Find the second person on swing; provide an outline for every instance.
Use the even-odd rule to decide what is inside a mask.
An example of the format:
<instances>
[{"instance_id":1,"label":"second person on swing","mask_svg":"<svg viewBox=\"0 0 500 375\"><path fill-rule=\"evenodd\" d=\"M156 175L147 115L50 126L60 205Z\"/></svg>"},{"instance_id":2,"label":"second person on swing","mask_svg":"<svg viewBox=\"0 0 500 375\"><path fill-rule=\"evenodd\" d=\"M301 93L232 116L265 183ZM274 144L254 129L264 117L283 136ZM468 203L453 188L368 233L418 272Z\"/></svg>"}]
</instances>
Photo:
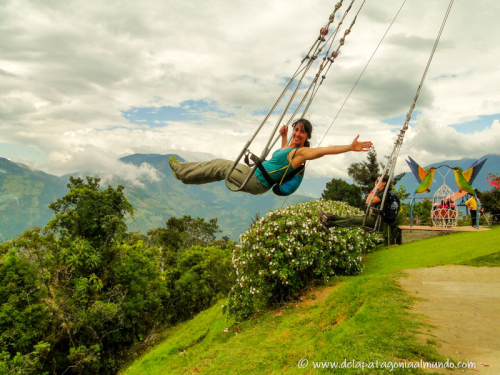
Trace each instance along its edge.
<instances>
[{"instance_id":1,"label":"second person on swing","mask_svg":"<svg viewBox=\"0 0 500 375\"><path fill-rule=\"evenodd\" d=\"M299 119L292 124L293 134L289 145L287 147L287 127L283 126L280 131L282 138L282 148L274 152L271 159L262 163L265 169L272 178L274 182L278 182L284 177L303 165L306 161L320 158L327 155L334 155L352 151L356 152L369 150L372 145L372 141L358 141L359 135L355 138L351 144L311 148L309 141L312 135L312 124L306 119ZM234 164L233 160L217 159L205 162L187 162L183 163L171 156L169 163L176 178L187 184L203 184L224 180ZM265 193L272 187L260 170L257 169L246 185L241 191L256 195ZM231 177L242 183L250 171L250 167L243 164L238 164L232 173Z\"/></svg>"}]
</instances>

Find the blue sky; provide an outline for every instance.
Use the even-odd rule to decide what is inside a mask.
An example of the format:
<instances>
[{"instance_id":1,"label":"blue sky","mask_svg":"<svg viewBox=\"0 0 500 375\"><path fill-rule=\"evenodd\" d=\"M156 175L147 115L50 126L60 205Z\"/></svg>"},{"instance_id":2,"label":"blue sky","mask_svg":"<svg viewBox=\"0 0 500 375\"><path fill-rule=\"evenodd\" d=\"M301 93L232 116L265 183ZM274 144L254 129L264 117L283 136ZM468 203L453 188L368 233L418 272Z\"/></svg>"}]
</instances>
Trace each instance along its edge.
<instances>
[{"instance_id":1,"label":"blue sky","mask_svg":"<svg viewBox=\"0 0 500 375\"><path fill-rule=\"evenodd\" d=\"M458 132L464 134L471 134L480 132L487 128L491 128L492 124L494 120L500 120L500 113L495 114L479 116L479 118L473 121L466 122L461 124L453 124L450 126Z\"/></svg>"},{"instance_id":2,"label":"blue sky","mask_svg":"<svg viewBox=\"0 0 500 375\"><path fill-rule=\"evenodd\" d=\"M190 100L180 102L179 106L165 106L157 108L153 107L134 108L122 112L123 117L132 123L142 125L147 125L150 127L161 127L165 126L167 122L172 121L195 122L201 122L206 118L208 113L214 113L223 118L234 116L234 114L223 111L217 108L216 104L201 100L196 101Z\"/></svg>"}]
</instances>

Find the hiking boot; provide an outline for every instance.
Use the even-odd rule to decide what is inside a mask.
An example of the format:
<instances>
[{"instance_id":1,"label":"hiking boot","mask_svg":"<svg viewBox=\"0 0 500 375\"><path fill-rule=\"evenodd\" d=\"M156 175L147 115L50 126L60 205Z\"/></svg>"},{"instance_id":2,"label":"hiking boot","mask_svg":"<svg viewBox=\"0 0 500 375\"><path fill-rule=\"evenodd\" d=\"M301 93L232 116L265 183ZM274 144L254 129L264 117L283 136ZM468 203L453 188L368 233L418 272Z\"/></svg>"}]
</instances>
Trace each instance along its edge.
<instances>
[{"instance_id":1,"label":"hiking boot","mask_svg":"<svg viewBox=\"0 0 500 375\"><path fill-rule=\"evenodd\" d=\"M169 165L171 168L173 172L173 174L176 179L180 180L175 170L180 162L180 161L176 159L172 154L169 159Z\"/></svg>"}]
</instances>

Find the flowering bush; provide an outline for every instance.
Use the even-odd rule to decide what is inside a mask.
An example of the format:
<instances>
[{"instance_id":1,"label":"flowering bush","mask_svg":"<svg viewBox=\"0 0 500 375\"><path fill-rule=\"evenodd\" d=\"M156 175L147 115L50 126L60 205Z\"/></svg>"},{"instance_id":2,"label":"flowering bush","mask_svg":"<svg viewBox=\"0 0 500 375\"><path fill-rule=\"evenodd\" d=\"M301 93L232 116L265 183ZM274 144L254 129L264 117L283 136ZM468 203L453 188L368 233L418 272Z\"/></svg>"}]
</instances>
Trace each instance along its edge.
<instances>
[{"instance_id":1,"label":"flowering bush","mask_svg":"<svg viewBox=\"0 0 500 375\"><path fill-rule=\"evenodd\" d=\"M227 310L238 318L245 318L255 312L292 295L306 285L309 280L322 277L326 282L331 277L337 275L354 275L362 270L361 255L368 252L383 238L379 235L367 232L360 228L325 228L321 223L316 212L318 206L327 211L340 216L362 215L361 211L343 202L329 201L313 201L270 212L259 220L246 232L240 236L241 248L234 249L232 261L236 284L231 288Z\"/></svg>"},{"instance_id":2,"label":"flowering bush","mask_svg":"<svg viewBox=\"0 0 500 375\"><path fill-rule=\"evenodd\" d=\"M489 183L490 181L490 185L498 189L500 189L500 176L497 174L489 173L489 177L486 178Z\"/></svg>"}]
</instances>

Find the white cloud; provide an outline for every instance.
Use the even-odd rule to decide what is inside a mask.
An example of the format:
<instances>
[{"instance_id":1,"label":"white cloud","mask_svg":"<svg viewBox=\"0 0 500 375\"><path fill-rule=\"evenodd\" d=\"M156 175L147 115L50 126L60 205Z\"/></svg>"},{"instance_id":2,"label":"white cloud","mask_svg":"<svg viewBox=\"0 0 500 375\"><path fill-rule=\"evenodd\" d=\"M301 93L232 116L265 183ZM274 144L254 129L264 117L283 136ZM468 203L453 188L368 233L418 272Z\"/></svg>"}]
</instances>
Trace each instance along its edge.
<instances>
[{"instance_id":1,"label":"white cloud","mask_svg":"<svg viewBox=\"0 0 500 375\"><path fill-rule=\"evenodd\" d=\"M187 2L154 0L138 3L134 1L103 2L7 0L0 5L0 137L0 142L36 147L50 156L48 163L33 160L31 164L55 174L93 168L107 176L114 173L139 183L142 178L156 179L154 170L121 165L117 158L133 153L177 153L189 159L215 156L234 159L264 116L252 114L269 108L328 18L335 4L324 0L298 1L203 1ZM498 121L472 136L458 133L448 126L475 120L480 116L500 113L500 94L493 83L500 80L498 65L500 47L496 16L500 10L500 3L486 0L475 4L455 2L416 107L421 114L407 134L402 152L420 156L423 164L444 158L474 157L497 152L500 136ZM379 156L390 155L398 126L383 124L383 119L404 115L409 109L446 9L447 2L424 0L406 4L370 65L321 145L349 143L357 133L374 142ZM315 126L313 144L319 143L401 4L399 0L383 0L366 4L308 113ZM204 100L235 116L224 117L214 110L203 115L199 121L156 121L156 128L130 123L121 112L143 107L178 106L186 100ZM348 164L363 159L364 155L351 153L322 159L311 164L310 174L345 178ZM266 130L258 136L252 149L261 150L276 119L274 115Z\"/></svg>"}]
</instances>

